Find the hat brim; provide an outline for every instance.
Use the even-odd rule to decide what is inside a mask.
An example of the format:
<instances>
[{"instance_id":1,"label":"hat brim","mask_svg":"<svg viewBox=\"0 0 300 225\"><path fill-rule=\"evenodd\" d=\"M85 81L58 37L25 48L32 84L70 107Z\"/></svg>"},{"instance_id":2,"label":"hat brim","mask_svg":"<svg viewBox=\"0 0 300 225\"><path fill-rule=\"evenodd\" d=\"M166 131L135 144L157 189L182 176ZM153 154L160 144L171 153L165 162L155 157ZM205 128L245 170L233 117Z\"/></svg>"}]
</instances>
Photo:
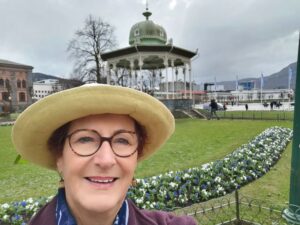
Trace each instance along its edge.
<instances>
[{"instance_id":1,"label":"hat brim","mask_svg":"<svg viewBox=\"0 0 300 225\"><path fill-rule=\"evenodd\" d=\"M80 87L70 89L53 94L46 97L33 104L20 114L15 123L12 130L12 140L18 153L25 159L41 166L56 170L56 160L54 155L49 151L47 143L49 138L56 129L67 123L76 119L90 115L104 114L106 113L128 115L134 119L145 128L147 135L147 140L144 146L142 154L139 161L147 158L162 146L171 135L175 128L174 118L172 114L165 105L158 100L147 94L130 88L115 86L96 84L98 85L84 85Z\"/></svg>"}]
</instances>

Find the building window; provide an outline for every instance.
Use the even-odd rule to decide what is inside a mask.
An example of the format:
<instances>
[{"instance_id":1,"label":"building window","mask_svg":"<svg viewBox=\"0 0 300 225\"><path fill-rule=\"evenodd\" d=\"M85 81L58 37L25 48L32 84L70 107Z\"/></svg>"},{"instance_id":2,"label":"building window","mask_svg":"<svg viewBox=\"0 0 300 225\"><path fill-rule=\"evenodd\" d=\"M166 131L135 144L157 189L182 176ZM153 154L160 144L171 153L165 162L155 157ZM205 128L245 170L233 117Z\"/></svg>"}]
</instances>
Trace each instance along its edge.
<instances>
[{"instance_id":1,"label":"building window","mask_svg":"<svg viewBox=\"0 0 300 225\"><path fill-rule=\"evenodd\" d=\"M9 93L7 92L2 92L2 99L5 101L9 101Z\"/></svg>"},{"instance_id":2,"label":"building window","mask_svg":"<svg viewBox=\"0 0 300 225\"><path fill-rule=\"evenodd\" d=\"M164 35L164 33L161 29L160 31L160 36L163 37Z\"/></svg>"},{"instance_id":3,"label":"building window","mask_svg":"<svg viewBox=\"0 0 300 225\"><path fill-rule=\"evenodd\" d=\"M10 82L7 78L5 81L5 87L8 89L10 89Z\"/></svg>"},{"instance_id":4,"label":"building window","mask_svg":"<svg viewBox=\"0 0 300 225\"><path fill-rule=\"evenodd\" d=\"M134 32L134 36L138 36L139 34L139 29L136 29Z\"/></svg>"},{"instance_id":5,"label":"building window","mask_svg":"<svg viewBox=\"0 0 300 225\"><path fill-rule=\"evenodd\" d=\"M21 81L19 80L17 80L17 88L21 88Z\"/></svg>"},{"instance_id":6,"label":"building window","mask_svg":"<svg viewBox=\"0 0 300 225\"><path fill-rule=\"evenodd\" d=\"M25 94L24 92L20 92L19 95L19 101L21 102L25 102L26 101Z\"/></svg>"},{"instance_id":7,"label":"building window","mask_svg":"<svg viewBox=\"0 0 300 225\"><path fill-rule=\"evenodd\" d=\"M22 88L26 88L26 81L24 80L22 80Z\"/></svg>"},{"instance_id":8,"label":"building window","mask_svg":"<svg viewBox=\"0 0 300 225\"><path fill-rule=\"evenodd\" d=\"M4 87L4 80L2 79L0 79L0 87Z\"/></svg>"}]
</instances>

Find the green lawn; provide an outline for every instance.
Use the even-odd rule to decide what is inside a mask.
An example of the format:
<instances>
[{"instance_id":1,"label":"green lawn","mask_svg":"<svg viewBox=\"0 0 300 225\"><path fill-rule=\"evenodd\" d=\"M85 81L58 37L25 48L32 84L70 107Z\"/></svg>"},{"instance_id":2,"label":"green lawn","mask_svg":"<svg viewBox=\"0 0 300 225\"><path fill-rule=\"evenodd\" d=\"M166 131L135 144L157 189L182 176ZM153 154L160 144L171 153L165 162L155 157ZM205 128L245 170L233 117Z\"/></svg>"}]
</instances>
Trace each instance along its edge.
<instances>
[{"instance_id":1,"label":"green lawn","mask_svg":"<svg viewBox=\"0 0 300 225\"><path fill-rule=\"evenodd\" d=\"M198 166L204 163L220 159L237 148L239 146L247 142L266 128L277 125L287 127L292 127L292 122L280 121L281 122L273 121L227 120L211 121L192 119L181 119L176 121L176 132L165 146L151 158L139 164L136 174L137 177L145 177L159 174L171 170L178 170ZM25 199L31 197L47 196L55 194L57 187L58 177L54 171L49 171L28 163L22 163L17 165L13 165L13 161L17 155L14 150L10 140L10 135L11 127L0 127L0 203ZM272 171L262 178L242 189L243 194L252 196L267 197L275 201L286 202L288 198L289 170L290 160L290 146L282 158ZM256 191L260 188L259 195ZM280 182L277 180L280 176Z\"/></svg>"}]
</instances>

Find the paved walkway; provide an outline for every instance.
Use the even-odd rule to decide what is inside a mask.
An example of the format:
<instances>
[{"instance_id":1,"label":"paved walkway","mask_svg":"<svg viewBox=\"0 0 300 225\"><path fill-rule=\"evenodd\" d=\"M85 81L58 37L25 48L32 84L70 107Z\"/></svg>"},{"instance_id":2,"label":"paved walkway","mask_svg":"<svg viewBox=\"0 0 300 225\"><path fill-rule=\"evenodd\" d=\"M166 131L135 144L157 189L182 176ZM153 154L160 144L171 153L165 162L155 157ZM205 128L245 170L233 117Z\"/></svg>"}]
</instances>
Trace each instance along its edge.
<instances>
[{"instance_id":1,"label":"paved walkway","mask_svg":"<svg viewBox=\"0 0 300 225\"><path fill-rule=\"evenodd\" d=\"M9 126L14 124L14 121L8 121L4 122L0 122L0 126Z\"/></svg>"}]
</instances>

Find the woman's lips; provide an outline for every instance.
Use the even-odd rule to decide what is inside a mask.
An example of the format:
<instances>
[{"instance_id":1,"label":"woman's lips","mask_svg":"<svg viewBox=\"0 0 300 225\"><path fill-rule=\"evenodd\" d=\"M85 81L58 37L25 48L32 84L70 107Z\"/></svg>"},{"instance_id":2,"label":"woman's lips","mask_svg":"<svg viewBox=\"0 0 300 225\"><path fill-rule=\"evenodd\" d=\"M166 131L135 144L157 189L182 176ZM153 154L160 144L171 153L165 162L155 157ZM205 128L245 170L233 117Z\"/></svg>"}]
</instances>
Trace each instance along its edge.
<instances>
[{"instance_id":1,"label":"woman's lips","mask_svg":"<svg viewBox=\"0 0 300 225\"><path fill-rule=\"evenodd\" d=\"M98 177L92 176L94 177L86 177L84 178L90 182L88 183L90 183L95 186L102 189L107 189L113 186L114 182L119 178L115 177Z\"/></svg>"}]
</instances>

